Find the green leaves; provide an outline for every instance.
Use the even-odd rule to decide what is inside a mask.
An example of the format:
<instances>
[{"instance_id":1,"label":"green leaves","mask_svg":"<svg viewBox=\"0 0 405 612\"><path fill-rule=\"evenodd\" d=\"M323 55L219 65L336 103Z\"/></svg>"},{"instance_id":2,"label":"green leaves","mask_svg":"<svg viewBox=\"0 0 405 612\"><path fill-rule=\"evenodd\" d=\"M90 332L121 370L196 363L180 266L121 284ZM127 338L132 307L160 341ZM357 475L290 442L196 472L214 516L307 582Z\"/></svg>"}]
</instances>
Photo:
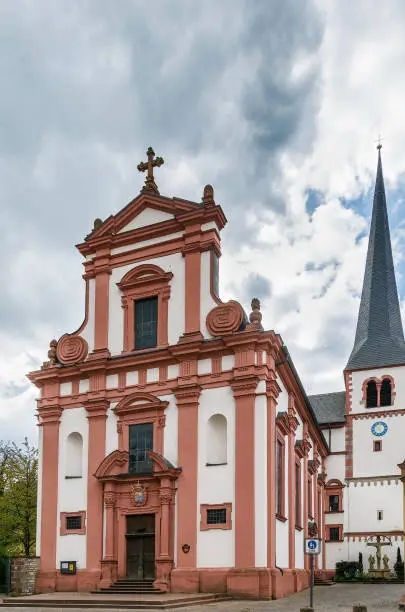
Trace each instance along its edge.
<instances>
[{"instance_id":1,"label":"green leaves","mask_svg":"<svg viewBox=\"0 0 405 612\"><path fill-rule=\"evenodd\" d=\"M0 442L0 551L4 551L9 555L19 555L30 556L35 554L36 518L38 463L38 452L36 448L30 446L27 437L19 447L16 443Z\"/></svg>"}]
</instances>

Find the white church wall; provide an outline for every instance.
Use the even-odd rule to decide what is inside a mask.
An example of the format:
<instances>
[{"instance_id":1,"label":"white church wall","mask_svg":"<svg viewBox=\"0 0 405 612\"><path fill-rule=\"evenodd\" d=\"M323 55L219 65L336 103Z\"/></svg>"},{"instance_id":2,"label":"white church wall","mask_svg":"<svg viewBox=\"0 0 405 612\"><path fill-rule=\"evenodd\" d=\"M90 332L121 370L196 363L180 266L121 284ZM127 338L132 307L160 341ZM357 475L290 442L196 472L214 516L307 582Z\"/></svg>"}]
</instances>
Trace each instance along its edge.
<instances>
[{"instance_id":1,"label":"white church wall","mask_svg":"<svg viewBox=\"0 0 405 612\"><path fill-rule=\"evenodd\" d=\"M211 251L206 251L201 254L201 285L200 302L201 306L200 315L200 328L201 332L205 338L210 338L212 337L208 331L206 325L206 318L208 314L217 304L211 294Z\"/></svg>"},{"instance_id":2,"label":"white church wall","mask_svg":"<svg viewBox=\"0 0 405 612\"><path fill-rule=\"evenodd\" d=\"M173 214L163 211L152 208L146 208L143 210L125 226L117 233L123 233L132 230L152 225L169 220L174 218Z\"/></svg>"},{"instance_id":3,"label":"white church wall","mask_svg":"<svg viewBox=\"0 0 405 612\"><path fill-rule=\"evenodd\" d=\"M341 427L337 428L331 428L330 433L330 452L338 452L345 451L345 427ZM324 434L327 440L329 439L328 434L328 430L324 430Z\"/></svg>"},{"instance_id":4,"label":"white church wall","mask_svg":"<svg viewBox=\"0 0 405 612\"><path fill-rule=\"evenodd\" d=\"M118 435L117 426L118 418L115 413L114 409L117 404L117 401L109 406L107 411L106 430L106 442L105 455L108 456L112 452L118 448Z\"/></svg>"},{"instance_id":5,"label":"white church wall","mask_svg":"<svg viewBox=\"0 0 405 612\"><path fill-rule=\"evenodd\" d=\"M89 283L88 308L88 319L86 325L83 330L79 335L84 338L88 344L89 349L89 353L93 351L94 347L94 332L95 310L95 279L89 279L87 282Z\"/></svg>"},{"instance_id":6,"label":"white church wall","mask_svg":"<svg viewBox=\"0 0 405 612\"><path fill-rule=\"evenodd\" d=\"M288 568L289 564L289 543L288 522L282 522L276 519L276 566L283 568Z\"/></svg>"},{"instance_id":7,"label":"white church wall","mask_svg":"<svg viewBox=\"0 0 405 612\"><path fill-rule=\"evenodd\" d=\"M256 396L255 403L255 408L254 423L255 431L254 435L255 465L255 561L256 567L267 567L267 399L265 395Z\"/></svg>"},{"instance_id":8,"label":"white church wall","mask_svg":"<svg viewBox=\"0 0 405 612\"><path fill-rule=\"evenodd\" d=\"M149 246L175 239L183 237L183 232L175 232L168 235L156 236L154 238L138 242L136 242L136 248L138 249ZM125 245L111 249L111 254L113 255L133 250L134 248L134 244Z\"/></svg>"},{"instance_id":9,"label":"white church wall","mask_svg":"<svg viewBox=\"0 0 405 612\"><path fill-rule=\"evenodd\" d=\"M329 455L326 460L326 466L327 480L337 479L343 482L345 478L345 455Z\"/></svg>"},{"instance_id":10,"label":"white church wall","mask_svg":"<svg viewBox=\"0 0 405 612\"><path fill-rule=\"evenodd\" d=\"M110 276L109 295L109 347L111 354L119 354L123 348L124 319L123 310L121 304L121 293L117 286L117 284L127 272L141 265L150 264L157 265L167 272L173 272L173 277L170 282L171 292L168 309L168 338L169 344L176 344L180 336L184 335L185 325L185 274L184 259L180 253L176 253L171 255L144 260L135 264L114 268Z\"/></svg>"},{"instance_id":11,"label":"white church wall","mask_svg":"<svg viewBox=\"0 0 405 612\"><path fill-rule=\"evenodd\" d=\"M80 570L86 567L86 535L73 535L60 536L60 512L73 512L87 510L87 469L88 447L88 422L85 409L81 408L64 409L61 416L59 434L59 454L58 487L57 534L56 567L59 567L61 560L76 560ZM81 435L83 440L82 457L82 478L64 478L69 471L67 461L68 435L76 432Z\"/></svg>"},{"instance_id":12,"label":"white church wall","mask_svg":"<svg viewBox=\"0 0 405 612\"><path fill-rule=\"evenodd\" d=\"M353 476L358 477L363 476L386 475L391 475L399 473L399 469L397 466L404 458L402 451L403 442L405 434L405 415L394 415L382 418L368 419L357 419L353 420ZM388 426L386 434L380 437L374 436L371 430L373 424L382 421ZM382 451L376 453L373 449L373 440L379 440L382 444Z\"/></svg>"},{"instance_id":13,"label":"white church wall","mask_svg":"<svg viewBox=\"0 0 405 612\"><path fill-rule=\"evenodd\" d=\"M384 481L383 485L378 481L350 483L349 487L345 488L346 497L345 520L345 531L351 533L370 533L394 531L403 531L403 497L402 484L399 479L396 481ZM378 521L377 517L377 510L383 510L383 519Z\"/></svg>"},{"instance_id":14,"label":"white church wall","mask_svg":"<svg viewBox=\"0 0 405 612\"><path fill-rule=\"evenodd\" d=\"M335 570L336 564L337 562L349 560L356 561L359 559L357 558L348 558L348 547L347 540L340 542L336 542L326 543L326 569L331 570Z\"/></svg>"},{"instance_id":15,"label":"white church wall","mask_svg":"<svg viewBox=\"0 0 405 612\"><path fill-rule=\"evenodd\" d=\"M298 570L304 568L304 536L303 531L295 530L295 560L296 558L295 566Z\"/></svg>"},{"instance_id":16,"label":"white church wall","mask_svg":"<svg viewBox=\"0 0 405 612\"><path fill-rule=\"evenodd\" d=\"M233 567L235 557L234 524L235 502L235 403L230 386L211 389L204 389L200 396L198 419L198 486L197 525L200 526L200 504L211 504L232 503L232 522L233 526L231 530L214 529L205 531L198 530L197 537L197 567ZM223 414L227 420L227 465L208 466L206 457L207 449L207 425L209 418L216 414Z\"/></svg>"},{"instance_id":17,"label":"white church wall","mask_svg":"<svg viewBox=\"0 0 405 612\"><path fill-rule=\"evenodd\" d=\"M354 371L352 374L352 413L365 412L371 412L381 410L377 408L366 408L364 404L360 403L362 399L362 390L363 382L367 379L373 377L380 379L385 375L389 375L394 378L395 388L394 390L396 394L394 399L392 408L401 408L405 401L405 367L403 366L397 367L377 368L364 371ZM386 407L385 410L389 410L391 407Z\"/></svg>"},{"instance_id":18,"label":"white church wall","mask_svg":"<svg viewBox=\"0 0 405 612\"><path fill-rule=\"evenodd\" d=\"M277 399L277 411L287 411L288 409L288 393L282 381L280 376L276 373L276 378L277 382L281 389L281 391Z\"/></svg>"},{"instance_id":19,"label":"white church wall","mask_svg":"<svg viewBox=\"0 0 405 612\"><path fill-rule=\"evenodd\" d=\"M43 450L43 428L39 426L38 433L38 476L37 499L37 507L36 530L36 554L39 558L40 555L41 525L42 499L42 472Z\"/></svg>"},{"instance_id":20,"label":"white church wall","mask_svg":"<svg viewBox=\"0 0 405 612\"><path fill-rule=\"evenodd\" d=\"M178 467L178 410L174 395L166 395L164 396L159 396L159 400L168 402L168 406L165 410L165 416L166 418L164 430L164 446L163 453L164 457L170 461L174 466Z\"/></svg>"}]
</instances>

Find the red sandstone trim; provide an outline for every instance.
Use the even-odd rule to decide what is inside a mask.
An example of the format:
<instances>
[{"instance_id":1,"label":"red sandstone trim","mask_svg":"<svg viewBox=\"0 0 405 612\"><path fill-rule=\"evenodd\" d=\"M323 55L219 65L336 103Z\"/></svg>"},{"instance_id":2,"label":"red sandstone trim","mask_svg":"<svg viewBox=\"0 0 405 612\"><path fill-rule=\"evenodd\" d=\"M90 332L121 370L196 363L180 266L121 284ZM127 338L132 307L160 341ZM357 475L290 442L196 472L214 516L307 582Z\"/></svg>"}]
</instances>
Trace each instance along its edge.
<instances>
[{"instance_id":1,"label":"red sandstone trim","mask_svg":"<svg viewBox=\"0 0 405 612\"><path fill-rule=\"evenodd\" d=\"M280 497L280 505L277 501L279 496L276 496L276 516L281 520L279 517L285 517L285 438L279 428L277 428L276 453L276 462L278 457L278 448L277 444L280 444L282 448L281 455L281 464L279 467L276 463L276 470L281 469L281 489L282 490L278 491L278 473L276 476L276 485L278 494Z\"/></svg>"},{"instance_id":2,"label":"red sandstone trim","mask_svg":"<svg viewBox=\"0 0 405 612\"><path fill-rule=\"evenodd\" d=\"M328 481L325 486L325 497L327 501L326 506L325 513L335 513L329 510L330 506L329 501L329 497L333 495L338 496L338 511L339 513L343 512L343 489L345 485L339 480L333 479Z\"/></svg>"},{"instance_id":3,"label":"red sandstone trim","mask_svg":"<svg viewBox=\"0 0 405 612\"><path fill-rule=\"evenodd\" d=\"M156 452L163 454L164 434L165 419L164 412L169 403L160 400L160 399L148 393L137 392L123 398L113 410L118 415L119 447L119 451L128 451L129 447L129 426L134 424L147 423L153 423L153 445Z\"/></svg>"},{"instance_id":4,"label":"red sandstone trim","mask_svg":"<svg viewBox=\"0 0 405 612\"><path fill-rule=\"evenodd\" d=\"M200 523L200 531L205 531L215 529L228 530L232 529L232 503L223 503L221 504L200 504L200 514L201 518ZM222 524L208 524L207 519L207 510L220 510L222 509L226 509L226 523Z\"/></svg>"},{"instance_id":5,"label":"red sandstone trim","mask_svg":"<svg viewBox=\"0 0 405 612\"><path fill-rule=\"evenodd\" d=\"M158 321L157 348L167 346L168 342L168 301L170 297L170 282L173 276L171 272L166 273L160 267L150 264L144 264L136 267L128 272L117 285L123 294L121 299L124 312L124 329L123 350L124 354L135 350L135 330L134 326L135 300L151 297L158 297Z\"/></svg>"},{"instance_id":6,"label":"red sandstone trim","mask_svg":"<svg viewBox=\"0 0 405 612\"><path fill-rule=\"evenodd\" d=\"M341 542L344 540L343 535L343 524L329 524L325 526L326 528L326 536L325 541L329 543L330 542L332 543L337 542ZM339 530L339 539L337 540L330 540L330 529L333 528L338 528Z\"/></svg>"},{"instance_id":7,"label":"red sandstone trim","mask_svg":"<svg viewBox=\"0 0 405 612\"><path fill-rule=\"evenodd\" d=\"M60 512L60 536L71 535L82 535L86 534L86 511L79 511L75 512ZM66 518L80 516L82 520L81 525L82 525L80 529L67 529L66 524Z\"/></svg>"},{"instance_id":8,"label":"red sandstone trim","mask_svg":"<svg viewBox=\"0 0 405 612\"><path fill-rule=\"evenodd\" d=\"M219 257L213 248L210 252L210 292L211 296L213 299L217 304L221 304L222 302L220 298L216 294L214 291L213 283L214 273L214 258L215 256Z\"/></svg>"}]
</instances>

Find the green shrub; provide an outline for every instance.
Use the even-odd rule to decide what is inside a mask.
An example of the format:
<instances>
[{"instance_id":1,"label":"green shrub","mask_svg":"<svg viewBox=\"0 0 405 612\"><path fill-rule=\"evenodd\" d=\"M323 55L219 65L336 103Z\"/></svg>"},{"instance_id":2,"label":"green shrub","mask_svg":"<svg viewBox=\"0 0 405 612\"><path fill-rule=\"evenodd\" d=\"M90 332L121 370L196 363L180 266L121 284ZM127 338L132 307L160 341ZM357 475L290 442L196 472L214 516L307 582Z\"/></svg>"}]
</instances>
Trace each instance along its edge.
<instances>
[{"instance_id":1,"label":"green shrub","mask_svg":"<svg viewBox=\"0 0 405 612\"><path fill-rule=\"evenodd\" d=\"M336 577L346 579L352 580L351 579L355 578L356 574L359 570L359 563L350 561L342 561L336 563Z\"/></svg>"},{"instance_id":2,"label":"green shrub","mask_svg":"<svg viewBox=\"0 0 405 612\"><path fill-rule=\"evenodd\" d=\"M398 579L399 579L403 581L404 579L404 563L402 559L400 549L398 545L397 552L397 559L395 564L394 565L394 569Z\"/></svg>"}]
</instances>

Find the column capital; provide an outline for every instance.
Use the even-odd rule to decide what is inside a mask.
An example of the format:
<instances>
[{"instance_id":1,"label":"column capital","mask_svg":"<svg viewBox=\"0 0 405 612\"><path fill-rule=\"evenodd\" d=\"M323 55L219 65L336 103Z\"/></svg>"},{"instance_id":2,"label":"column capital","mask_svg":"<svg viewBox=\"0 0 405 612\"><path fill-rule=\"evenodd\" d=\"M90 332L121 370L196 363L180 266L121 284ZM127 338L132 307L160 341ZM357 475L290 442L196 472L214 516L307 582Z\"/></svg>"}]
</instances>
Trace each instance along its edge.
<instances>
[{"instance_id":1,"label":"column capital","mask_svg":"<svg viewBox=\"0 0 405 612\"><path fill-rule=\"evenodd\" d=\"M63 408L57 404L53 405L41 406L37 411L40 421L39 425L42 426L52 424L60 424L60 418L63 412Z\"/></svg>"},{"instance_id":2,"label":"column capital","mask_svg":"<svg viewBox=\"0 0 405 612\"><path fill-rule=\"evenodd\" d=\"M231 381L230 385L232 389L235 398L250 396L255 395L259 379L258 377L252 377L241 378L236 380Z\"/></svg>"},{"instance_id":3,"label":"column capital","mask_svg":"<svg viewBox=\"0 0 405 612\"><path fill-rule=\"evenodd\" d=\"M87 413L87 418L91 418L102 417L107 418L107 411L110 404L109 400L103 399L94 399L92 400L88 400L83 403L85 409Z\"/></svg>"},{"instance_id":4,"label":"column capital","mask_svg":"<svg viewBox=\"0 0 405 612\"><path fill-rule=\"evenodd\" d=\"M277 399L281 391L281 388L277 382L276 378L272 378L266 381L266 394L273 399Z\"/></svg>"},{"instance_id":5,"label":"column capital","mask_svg":"<svg viewBox=\"0 0 405 612\"><path fill-rule=\"evenodd\" d=\"M115 492L111 491L108 491L104 493L104 502L106 506L111 508L115 507L116 503L116 496Z\"/></svg>"},{"instance_id":6,"label":"column capital","mask_svg":"<svg viewBox=\"0 0 405 612\"><path fill-rule=\"evenodd\" d=\"M198 402L201 391L201 387L197 385L194 385L176 389L174 393L176 400L177 405L180 406L189 404L193 404Z\"/></svg>"}]
</instances>

